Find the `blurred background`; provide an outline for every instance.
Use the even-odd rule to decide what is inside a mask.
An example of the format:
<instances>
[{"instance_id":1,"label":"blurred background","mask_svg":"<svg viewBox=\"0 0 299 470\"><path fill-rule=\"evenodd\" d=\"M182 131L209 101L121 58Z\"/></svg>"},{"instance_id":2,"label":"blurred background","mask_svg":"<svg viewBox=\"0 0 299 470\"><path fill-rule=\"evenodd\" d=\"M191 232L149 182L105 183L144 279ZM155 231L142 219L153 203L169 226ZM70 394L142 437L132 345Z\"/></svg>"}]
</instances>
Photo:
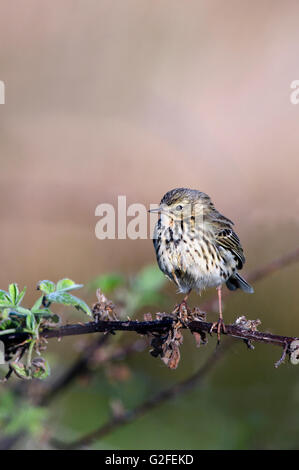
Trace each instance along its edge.
<instances>
[{"instance_id":1,"label":"blurred background","mask_svg":"<svg viewBox=\"0 0 299 470\"><path fill-rule=\"evenodd\" d=\"M298 247L299 219L298 173L299 167L299 107L290 103L291 82L299 78L298 55L299 34L298 25L299 4L295 1L202 0L189 2L132 0L113 2L102 0L2 1L0 19L0 78L6 85L6 104L0 106L1 125L0 129L1 257L0 286L4 290L11 281L28 287L26 301L30 306L36 297L35 286L40 279L58 280L65 276L85 284L108 273L117 273L126 278L128 293L138 272L156 261L151 240L98 240L95 235L95 207L102 203L117 204L117 195L127 195L127 203L157 204L166 191L181 186L199 189L209 194L218 209L235 222L247 259L244 274ZM273 366L281 351L272 346L258 345L253 353L237 342L201 386L96 442L92 447L106 449L210 449L299 448L299 371L288 363L276 370ZM48 433L66 439L76 438L106 422L111 414L111 402L128 410L163 388L194 373L215 349L215 338L205 348L197 349L191 335L185 334L181 363L176 371L169 371L159 359L151 358L147 349L117 364L122 373L110 373L116 366L98 367L89 380L79 380L48 406L41 429L14 444L20 448L41 448L45 445L41 437ZM225 320L231 322L239 315L262 319L262 329L283 335L299 336L299 265L291 265L255 285L255 295L248 296L240 291L229 297L224 308ZM92 338L71 338L49 344L47 355L53 370L49 382L75 360ZM146 311L170 310L179 299L173 285L160 283L159 296L134 307L138 319ZM208 290L201 298L192 293L189 304L198 305L215 293ZM85 289L80 295L90 304L95 301L95 290ZM64 321L85 320L84 315L66 312ZM8 385L0 385L0 400L7 400ZM119 342L129 340L120 334Z\"/></svg>"}]
</instances>

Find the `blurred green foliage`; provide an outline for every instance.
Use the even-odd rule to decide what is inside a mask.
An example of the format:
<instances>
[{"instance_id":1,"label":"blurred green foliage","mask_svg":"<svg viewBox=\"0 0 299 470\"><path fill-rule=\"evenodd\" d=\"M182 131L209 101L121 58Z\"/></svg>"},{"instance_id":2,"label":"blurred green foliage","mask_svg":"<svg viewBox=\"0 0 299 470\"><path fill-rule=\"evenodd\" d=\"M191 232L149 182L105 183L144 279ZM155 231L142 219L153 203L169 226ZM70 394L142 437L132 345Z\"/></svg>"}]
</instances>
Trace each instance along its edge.
<instances>
[{"instance_id":1,"label":"blurred green foliage","mask_svg":"<svg viewBox=\"0 0 299 470\"><path fill-rule=\"evenodd\" d=\"M14 372L19 378L28 379L34 378L45 379L50 373L50 368L46 360L41 357L32 358L34 351L40 357L40 348L39 333L43 328L52 326L59 322L59 318L57 314L53 313L50 308L51 304L56 303L62 305L75 307L77 310L81 310L91 317L91 311L87 304L81 299L69 293L69 291L78 289L84 287L67 278L63 278L56 284L48 280L39 281L37 289L43 293L36 301L30 310L20 305L24 297L26 291L26 287L20 292L17 283L9 284L8 291L0 290L0 336L16 333L27 333L28 337L25 341L27 357L26 364L20 360L21 347L9 359L8 365L9 373Z\"/></svg>"},{"instance_id":2,"label":"blurred green foliage","mask_svg":"<svg viewBox=\"0 0 299 470\"><path fill-rule=\"evenodd\" d=\"M136 275L126 279L123 275L116 273L106 274L98 277L87 284L88 290L93 290L99 288L107 295L113 293L113 297L116 303L122 306L120 317L125 319L128 314L131 317L142 308L147 307L165 305L165 295L160 292L166 281L165 277L156 265L148 265L141 269Z\"/></svg>"},{"instance_id":3,"label":"blurred green foliage","mask_svg":"<svg viewBox=\"0 0 299 470\"><path fill-rule=\"evenodd\" d=\"M108 273L110 274L105 274L97 277L93 280L88 283L87 286L89 290L93 292L95 290L99 288L107 295L114 291L116 288L121 286L125 284L125 277L122 275L118 273Z\"/></svg>"},{"instance_id":4,"label":"blurred green foliage","mask_svg":"<svg viewBox=\"0 0 299 470\"><path fill-rule=\"evenodd\" d=\"M43 408L26 403L26 404L18 402L17 398L13 392L9 390L5 390L0 395L0 422L1 432L5 435L11 435L23 431L27 431L30 435L37 436L43 431L43 424L47 416L47 410Z\"/></svg>"}]
</instances>

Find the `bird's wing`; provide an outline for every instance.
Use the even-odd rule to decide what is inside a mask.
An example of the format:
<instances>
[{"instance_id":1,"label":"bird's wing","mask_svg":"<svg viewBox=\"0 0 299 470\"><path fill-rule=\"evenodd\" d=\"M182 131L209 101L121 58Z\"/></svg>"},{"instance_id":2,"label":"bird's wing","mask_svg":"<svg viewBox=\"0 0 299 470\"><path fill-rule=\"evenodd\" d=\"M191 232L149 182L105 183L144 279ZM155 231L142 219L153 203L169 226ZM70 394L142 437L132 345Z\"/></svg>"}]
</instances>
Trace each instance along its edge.
<instances>
[{"instance_id":1,"label":"bird's wing","mask_svg":"<svg viewBox=\"0 0 299 470\"><path fill-rule=\"evenodd\" d=\"M241 269L245 263L245 259L242 247L239 238L234 231L230 228L226 228L220 230L216 232L216 240L219 245L228 250L235 256L238 262L237 269Z\"/></svg>"}]
</instances>

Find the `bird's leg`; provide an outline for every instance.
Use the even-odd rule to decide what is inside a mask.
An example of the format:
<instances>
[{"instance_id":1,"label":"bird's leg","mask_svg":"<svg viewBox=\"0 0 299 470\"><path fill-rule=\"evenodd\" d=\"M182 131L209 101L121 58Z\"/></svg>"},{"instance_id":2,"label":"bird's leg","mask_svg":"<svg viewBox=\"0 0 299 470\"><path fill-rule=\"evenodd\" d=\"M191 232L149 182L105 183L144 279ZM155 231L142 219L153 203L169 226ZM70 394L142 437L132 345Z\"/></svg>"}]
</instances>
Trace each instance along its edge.
<instances>
[{"instance_id":1,"label":"bird's leg","mask_svg":"<svg viewBox=\"0 0 299 470\"><path fill-rule=\"evenodd\" d=\"M186 295L184 297L182 301L179 305L179 311L181 312L182 309L186 309L188 312L187 301L191 291L191 288Z\"/></svg>"},{"instance_id":2,"label":"bird's leg","mask_svg":"<svg viewBox=\"0 0 299 470\"><path fill-rule=\"evenodd\" d=\"M225 325L223 320L222 309L222 294L221 296L222 290L222 286L218 286L220 287L217 287L218 296L219 312L219 317L218 321L213 323L211 329L210 328L210 333L213 331L216 326L217 326L217 332L218 344L220 343L220 339L221 331L221 329L223 333L226 333Z\"/></svg>"},{"instance_id":3,"label":"bird's leg","mask_svg":"<svg viewBox=\"0 0 299 470\"><path fill-rule=\"evenodd\" d=\"M191 292L191 288L185 296L184 295L183 302L186 303L187 303L188 298Z\"/></svg>"}]
</instances>

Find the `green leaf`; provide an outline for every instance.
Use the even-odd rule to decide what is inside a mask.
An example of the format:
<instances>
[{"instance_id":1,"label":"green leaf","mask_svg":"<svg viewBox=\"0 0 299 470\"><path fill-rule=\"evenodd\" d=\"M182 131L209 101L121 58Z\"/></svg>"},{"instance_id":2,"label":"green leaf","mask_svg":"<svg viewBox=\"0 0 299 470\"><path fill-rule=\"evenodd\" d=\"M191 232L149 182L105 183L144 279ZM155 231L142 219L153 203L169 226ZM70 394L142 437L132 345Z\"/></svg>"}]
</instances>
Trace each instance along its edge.
<instances>
[{"instance_id":1,"label":"green leaf","mask_svg":"<svg viewBox=\"0 0 299 470\"><path fill-rule=\"evenodd\" d=\"M90 309L86 303L82 300L66 292L62 291L51 292L47 297L47 300L51 302L59 303L60 304L73 306L79 310L80 310L84 311L87 315L92 316L91 310Z\"/></svg>"},{"instance_id":2,"label":"green leaf","mask_svg":"<svg viewBox=\"0 0 299 470\"><path fill-rule=\"evenodd\" d=\"M52 312L47 308L43 308L45 309L38 310L34 312L34 315L36 319L42 320L46 320L47 322L54 323L56 324L60 322L60 317Z\"/></svg>"},{"instance_id":3,"label":"green leaf","mask_svg":"<svg viewBox=\"0 0 299 470\"><path fill-rule=\"evenodd\" d=\"M42 319L46 320L46 323L53 323L58 324L60 321L60 317L56 314L50 313L52 314L44 314L46 313L39 314L39 312L38 311L35 315L38 317L40 316Z\"/></svg>"},{"instance_id":4,"label":"green leaf","mask_svg":"<svg viewBox=\"0 0 299 470\"><path fill-rule=\"evenodd\" d=\"M1 315L0 326L0 330L5 330L2 332L0 332L0 335L12 333L12 331L11 330L21 326L19 321L15 319L10 318L11 309L7 308L8 309L4 309Z\"/></svg>"},{"instance_id":5,"label":"green leaf","mask_svg":"<svg viewBox=\"0 0 299 470\"><path fill-rule=\"evenodd\" d=\"M23 316L32 315L31 310L27 309L23 307L17 306L11 306L13 310L12 312L11 310L11 314L20 314L18 315Z\"/></svg>"},{"instance_id":6,"label":"green leaf","mask_svg":"<svg viewBox=\"0 0 299 470\"><path fill-rule=\"evenodd\" d=\"M33 371L32 376L33 378L44 379L50 375L50 367L48 363L45 359L41 357L36 357L38 358L33 359L32 364Z\"/></svg>"},{"instance_id":7,"label":"green leaf","mask_svg":"<svg viewBox=\"0 0 299 470\"><path fill-rule=\"evenodd\" d=\"M36 320L34 315L30 312L31 313L27 315L26 320L26 326L29 331L34 332L36 327Z\"/></svg>"},{"instance_id":8,"label":"green leaf","mask_svg":"<svg viewBox=\"0 0 299 470\"><path fill-rule=\"evenodd\" d=\"M9 293L11 301L13 305L16 305L18 296L19 294L19 290L17 284L13 283L9 285Z\"/></svg>"},{"instance_id":9,"label":"green leaf","mask_svg":"<svg viewBox=\"0 0 299 470\"><path fill-rule=\"evenodd\" d=\"M11 311L9 308L5 308L5 310L4 308L1 314L1 317L3 320L8 319Z\"/></svg>"},{"instance_id":10,"label":"green leaf","mask_svg":"<svg viewBox=\"0 0 299 470\"><path fill-rule=\"evenodd\" d=\"M20 378L27 379L27 380L31 378L30 375L30 371L26 368L24 364L20 362L11 362L10 365L14 371L16 375Z\"/></svg>"},{"instance_id":11,"label":"green leaf","mask_svg":"<svg viewBox=\"0 0 299 470\"><path fill-rule=\"evenodd\" d=\"M11 300L9 294L5 291L4 290L0 290L0 306L5 306L9 304L11 304Z\"/></svg>"},{"instance_id":12,"label":"green leaf","mask_svg":"<svg viewBox=\"0 0 299 470\"><path fill-rule=\"evenodd\" d=\"M149 265L142 269L138 276L136 278L133 286L136 290L140 291L144 291L149 290L156 291L162 288L166 281L165 277L158 267L153 265Z\"/></svg>"},{"instance_id":13,"label":"green leaf","mask_svg":"<svg viewBox=\"0 0 299 470\"><path fill-rule=\"evenodd\" d=\"M99 276L90 282L88 285L89 290L94 290L99 288L104 292L107 294L111 292L118 287L124 284L125 280L124 276L121 275L116 273L110 273L112 274L108 274Z\"/></svg>"},{"instance_id":14,"label":"green leaf","mask_svg":"<svg viewBox=\"0 0 299 470\"><path fill-rule=\"evenodd\" d=\"M74 290L82 288L84 286L81 284L77 284L73 281L70 279L66 278L61 280L60 279L57 283L56 288L57 291L62 291L60 290L67 291Z\"/></svg>"},{"instance_id":15,"label":"green leaf","mask_svg":"<svg viewBox=\"0 0 299 470\"><path fill-rule=\"evenodd\" d=\"M42 305L43 297L45 296L42 296L38 298L37 301L36 301L31 309L32 312L35 313L40 310L40 308Z\"/></svg>"},{"instance_id":16,"label":"green leaf","mask_svg":"<svg viewBox=\"0 0 299 470\"><path fill-rule=\"evenodd\" d=\"M35 303L32 308L31 311L37 318L45 319L49 320L54 323L59 323L60 319L58 315L53 313L48 307L43 307L42 305L43 297L45 296L41 296Z\"/></svg>"},{"instance_id":17,"label":"green leaf","mask_svg":"<svg viewBox=\"0 0 299 470\"><path fill-rule=\"evenodd\" d=\"M0 330L6 330L2 332L0 332L0 335L7 334L11 333L13 331L9 331L7 330L15 329L20 326L19 322L13 319L9 318L4 318L4 319L0 321Z\"/></svg>"},{"instance_id":18,"label":"green leaf","mask_svg":"<svg viewBox=\"0 0 299 470\"><path fill-rule=\"evenodd\" d=\"M49 294L55 291L56 289L56 288L55 284L51 281L47 280L42 280L44 281L40 281L37 286L37 289L42 291L43 293L48 294Z\"/></svg>"},{"instance_id":19,"label":"green leaf","mask_svg":"<svg viewBox=\"0 0 299 470\"><path fill-rule=\"evenodd\" d=\"M0 336L3 335L12 334L16 332L16 329L14 328L10 329L6 329L0 332Z\"/></svg>"},{"instance_id":20,"label":"green leaf","mask_svg":"<svg viewBox=\"0 0 299 470\"><path fill-rule=\"evenodd\" d=\"M22 291L21 291L17 297L16 303L18 306L21 302L26 292L26 287L24 287Z\"/></svg>"}]
</instances>

